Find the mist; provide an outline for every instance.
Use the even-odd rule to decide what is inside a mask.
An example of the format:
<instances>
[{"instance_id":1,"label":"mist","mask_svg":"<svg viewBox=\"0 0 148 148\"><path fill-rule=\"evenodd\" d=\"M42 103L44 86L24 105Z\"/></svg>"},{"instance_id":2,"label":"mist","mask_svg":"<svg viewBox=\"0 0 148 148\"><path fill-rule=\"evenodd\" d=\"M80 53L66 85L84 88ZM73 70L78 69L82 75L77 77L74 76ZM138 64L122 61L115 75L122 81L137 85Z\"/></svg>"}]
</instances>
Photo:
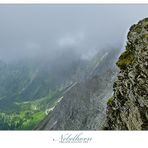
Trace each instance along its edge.
<instances>
[{"instance_id":1,"label":"mist","mask_svg":"<svg viewBox=\"0 0 148 148\"><path fill-rule=\"evenodd\" d=\"M126 39L126 35L128 30L131 25L144 18L147 17L148 11L148 5L115 5L110 5L0 5L0 60L10 61L25 58L39 58L44 59L47 57L50 59L55 58L67 52L69 50L75 53L83 58L87 58L91 57L99 50L104 48L117 47L121 50L124 46Z\"/></svg>"}]
</instances>

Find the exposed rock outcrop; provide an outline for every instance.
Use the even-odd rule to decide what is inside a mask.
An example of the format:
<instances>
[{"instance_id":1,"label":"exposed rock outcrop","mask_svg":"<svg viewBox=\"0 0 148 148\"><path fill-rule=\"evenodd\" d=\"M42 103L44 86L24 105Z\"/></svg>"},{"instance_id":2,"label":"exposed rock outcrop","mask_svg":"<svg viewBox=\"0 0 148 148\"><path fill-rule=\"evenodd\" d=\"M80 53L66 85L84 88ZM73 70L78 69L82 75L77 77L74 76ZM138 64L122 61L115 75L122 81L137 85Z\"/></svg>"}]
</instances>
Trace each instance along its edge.
<instances>
[{"instance_id":1,"label":"exposed rock outcrop","mask_svg":"<svg viewBox=\"0 0 148 148\"><path fill-rule=\"evenodd\" d=\"M107 123L105 129L114 130L148 130L148 18L147 18L137 23L139 24L137 24L132 26L128 34L128 40L125 52L120 56L118 62L117 60L117 64L120 69L120 70L117 81L116 80L113 87L114 91L114 94L112 98L108 100L107 113Z\"/></svg>"}]
</instances>

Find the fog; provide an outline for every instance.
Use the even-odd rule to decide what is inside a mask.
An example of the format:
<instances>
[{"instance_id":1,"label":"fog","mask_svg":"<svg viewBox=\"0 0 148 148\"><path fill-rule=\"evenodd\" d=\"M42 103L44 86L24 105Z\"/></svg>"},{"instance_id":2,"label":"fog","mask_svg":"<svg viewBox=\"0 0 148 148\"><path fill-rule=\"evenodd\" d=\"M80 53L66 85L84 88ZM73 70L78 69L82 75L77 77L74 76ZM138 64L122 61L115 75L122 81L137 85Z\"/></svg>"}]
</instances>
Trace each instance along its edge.
<instances>
[{"instance_id":1,"label":"fog","mask_svg":"<svg viewBox=\"0 0 148 148\"><path fill-rule=\"evenodd\" d=\"M110 5L0 5L0 59L7 61L9 61L28 57L32 58L37 57L46 58L44 57L52 58L63 53L63 51L68 50L72 50L72 53L75 52L83 57L91 57L96 50L100 50L104 48L117 47L121 48L124 46L128 29L131 25L144 18L148 16L148 5L115 5Z\"/></svg>"}]
</instances>

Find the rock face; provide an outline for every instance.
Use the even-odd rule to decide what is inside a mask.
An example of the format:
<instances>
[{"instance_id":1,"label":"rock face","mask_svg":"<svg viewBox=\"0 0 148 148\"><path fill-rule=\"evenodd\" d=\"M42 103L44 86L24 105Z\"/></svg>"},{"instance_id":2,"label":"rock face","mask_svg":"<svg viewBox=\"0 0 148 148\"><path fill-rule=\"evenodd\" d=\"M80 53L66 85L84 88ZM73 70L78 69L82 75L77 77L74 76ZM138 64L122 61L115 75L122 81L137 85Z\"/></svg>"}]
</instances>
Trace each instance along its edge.
<instances>
[{"instance_id":1,"label":"rock face","mask_svg":"<svg viewBox=\"0 0 148 148\"><path fill-rule=\"evenodd\" d=\"M119 59L116 64L120 69L120 70L117 81L116 80L113 86L114 93L113 97L109 99L107 107L107 123L105 129L112 130L148 130L148 18L147 18L137 23L139 24L137 24L132 26L128 34L128 40L125 52L119 57Z\"/></svg>"},{"instance_id":2,"label":"rock face","mask_svg":"<svg viewBox=\"0 0 148 148\"><path fill-rule=\"evenodd\" d=\"M35 129L42 130L94 130L101 129L104 125L106 117L106 104L108 99L112 94L113 91L112 88L113 83L116 77L116 70L109 70L102 75L104 76L94 76L93 78L82 83L75 83L75 85L61 97L62 99L61 101L55 108L51 113L49 113L45 120L40 123Z\"/></svg>"},{"instance_id":3,"label":"rock face","mask_svg":"<svg viewBox=\"0 0 148 148\"><path fill-rule=\"evenodd\" d=\"M52 111L50 111L48 115L40 124L35 127L36 130L98 130L102 129L105 123L106 115L106 109L108 98L112 96L113 92L113 88L112 87L117 75L117 69L115 66L114 62L118 55L119 55L119 51L108 50L106 53L106 51L95 56L89 64L87 69L86 74L83 79L83 81L77 81L67 90L62 94L61 94L60 98L61 98L59 102Z\"/></svg>"}]
</instances>

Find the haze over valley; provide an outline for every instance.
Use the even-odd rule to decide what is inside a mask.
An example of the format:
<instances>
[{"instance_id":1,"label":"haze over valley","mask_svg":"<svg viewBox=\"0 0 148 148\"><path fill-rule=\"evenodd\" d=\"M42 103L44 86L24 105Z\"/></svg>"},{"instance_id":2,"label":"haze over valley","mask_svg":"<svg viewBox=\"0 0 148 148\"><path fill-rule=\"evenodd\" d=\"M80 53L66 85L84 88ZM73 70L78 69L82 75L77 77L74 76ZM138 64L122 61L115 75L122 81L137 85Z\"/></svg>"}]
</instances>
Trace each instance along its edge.
<instances>
[{"instance_id":1,"label":"haze over valley","mask_svg":"<svg viewBox=\"0 0 148 148\"><path fill-rule=\"evenodd\" d=\"M106 109L108 99L112 97L113 93L113 84L117 77L119 70L115 64L125 47L127 40L126 36L130 26L139 20L145 18L148 13L148 5L0 5L0 92L0 130L30 130L34 129L43 130L98 130L102 129L106 121Z\"/></svg>"}]
</instances>

